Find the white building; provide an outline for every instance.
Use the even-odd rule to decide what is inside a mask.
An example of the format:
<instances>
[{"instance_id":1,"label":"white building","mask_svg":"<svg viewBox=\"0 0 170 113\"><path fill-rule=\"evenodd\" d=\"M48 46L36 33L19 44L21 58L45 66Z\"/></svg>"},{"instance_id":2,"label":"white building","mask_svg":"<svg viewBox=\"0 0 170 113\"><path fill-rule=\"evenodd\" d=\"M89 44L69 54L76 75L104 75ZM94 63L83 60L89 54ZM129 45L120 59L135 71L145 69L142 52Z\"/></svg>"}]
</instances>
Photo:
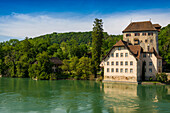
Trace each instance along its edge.
<instances>
[{"instance_id":1,"label":"white building","mask_svg":"<svg viewBox=\"0 0 170 113\"><path fill-rule=\"evenodd\" d=\"M155 80L156 78L156 73L162 72L162 58L159 56L158 51L158 31L160 31L161 26L157 24L153 24L149 21L145 21L145 22L131 22L123 32L123 40L118 41L111 49L108 53L103 59L100 65L100 66L104 68L104 81L135 82L139 82L143 80L147 80L151 79Z\"/></svg>"}]
</instances>

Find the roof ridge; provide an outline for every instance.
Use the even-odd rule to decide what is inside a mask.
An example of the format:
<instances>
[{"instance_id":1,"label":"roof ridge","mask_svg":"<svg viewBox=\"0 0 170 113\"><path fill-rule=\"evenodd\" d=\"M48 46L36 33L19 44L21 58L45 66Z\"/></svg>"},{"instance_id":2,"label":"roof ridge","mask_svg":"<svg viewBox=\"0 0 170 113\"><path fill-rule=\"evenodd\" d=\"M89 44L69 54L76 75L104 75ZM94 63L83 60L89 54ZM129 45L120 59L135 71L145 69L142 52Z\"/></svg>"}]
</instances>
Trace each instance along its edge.
<instances>
[{"instance_id":1,"label":"roof ridge","mask_svg":"<svg viewBox=\"0 0 170 113\"><path fill-rule=\"evenodd\" d=\"M145 22L149 22L153 23L150 21L138 21L134 22L131 23L139 23Z\"/></svg>"}]
</instances>

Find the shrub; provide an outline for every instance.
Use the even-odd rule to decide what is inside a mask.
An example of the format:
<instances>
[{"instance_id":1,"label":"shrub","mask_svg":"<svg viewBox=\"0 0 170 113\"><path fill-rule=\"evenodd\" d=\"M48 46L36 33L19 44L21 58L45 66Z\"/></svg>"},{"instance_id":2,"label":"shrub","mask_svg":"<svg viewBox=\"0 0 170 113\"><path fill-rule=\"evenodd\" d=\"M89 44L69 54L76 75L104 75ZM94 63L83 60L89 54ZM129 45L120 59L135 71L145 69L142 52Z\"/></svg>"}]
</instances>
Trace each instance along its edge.
<instances>
[{"instance_id":1,"label":"shrub","mask_svg":"<svg viewBox=\"0 0 170 113\"><path fill-rule=\"evenodd\" d=\"M149 77L149 81L152 81L154 79L151 77Z\"/></svg>"},{"instance_id":2,"label":"shrub","mask_svg":"<svg viewBox=\"0 0 170 113\"><path fill-rule=\"evenodd\" d=\"M156 75L157 81L162 82L163 82L163 83L167 81L167 75L165 73L161 73Z\"/></svg>"}]
</instances>

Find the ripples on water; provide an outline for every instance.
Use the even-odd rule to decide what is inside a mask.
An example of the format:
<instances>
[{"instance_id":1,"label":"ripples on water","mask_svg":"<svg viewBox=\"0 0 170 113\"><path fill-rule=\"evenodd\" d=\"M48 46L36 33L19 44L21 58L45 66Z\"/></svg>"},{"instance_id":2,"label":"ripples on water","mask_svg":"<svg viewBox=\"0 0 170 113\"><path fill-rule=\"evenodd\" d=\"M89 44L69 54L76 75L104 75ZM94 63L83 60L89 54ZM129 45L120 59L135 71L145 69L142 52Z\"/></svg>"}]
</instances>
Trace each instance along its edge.
<instances>
[{"instance_id":1,"label":"ripples on water","mask_svg":"<svg viewBox=\"0 0 170 113\"><path fill-rule=\"evenodd\" d=\"M17 113L17 112L21 113L25 112L34 113L49 113L47 112L56 113L115 113L166 113L170 112L170 86L142 85L129 84L107 83L97 83L93 81L73 81L69 80L49 81L34 81L30 79L6 78L0 78L0 112L3 113Z\"/></svg>"}]
</instances>

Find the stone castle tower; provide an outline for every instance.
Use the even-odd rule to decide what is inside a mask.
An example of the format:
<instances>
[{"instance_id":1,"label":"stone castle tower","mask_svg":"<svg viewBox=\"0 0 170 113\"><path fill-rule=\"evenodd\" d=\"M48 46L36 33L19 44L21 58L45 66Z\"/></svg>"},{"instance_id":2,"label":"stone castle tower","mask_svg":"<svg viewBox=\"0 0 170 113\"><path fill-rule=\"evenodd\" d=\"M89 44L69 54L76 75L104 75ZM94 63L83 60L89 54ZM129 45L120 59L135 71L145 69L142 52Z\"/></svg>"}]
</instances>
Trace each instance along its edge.
<instances>
[{"instance_id":1,"label":"stone castle tower","mask_svg":"<svg viewBox=\"0 0 170 113\"><path fill-rule=\"evenodd\" d=\"M144 21L142 22L133 22L128 25L125 29L124 31L123 29L123 40L133 45L139 45L143 48L143 52L148 52L153 48L155 49L157 53L159 53L158 50L158 33L160 30L161 26L158 24L152 24L151 21Z\"/></svg>"}]
</instances>

